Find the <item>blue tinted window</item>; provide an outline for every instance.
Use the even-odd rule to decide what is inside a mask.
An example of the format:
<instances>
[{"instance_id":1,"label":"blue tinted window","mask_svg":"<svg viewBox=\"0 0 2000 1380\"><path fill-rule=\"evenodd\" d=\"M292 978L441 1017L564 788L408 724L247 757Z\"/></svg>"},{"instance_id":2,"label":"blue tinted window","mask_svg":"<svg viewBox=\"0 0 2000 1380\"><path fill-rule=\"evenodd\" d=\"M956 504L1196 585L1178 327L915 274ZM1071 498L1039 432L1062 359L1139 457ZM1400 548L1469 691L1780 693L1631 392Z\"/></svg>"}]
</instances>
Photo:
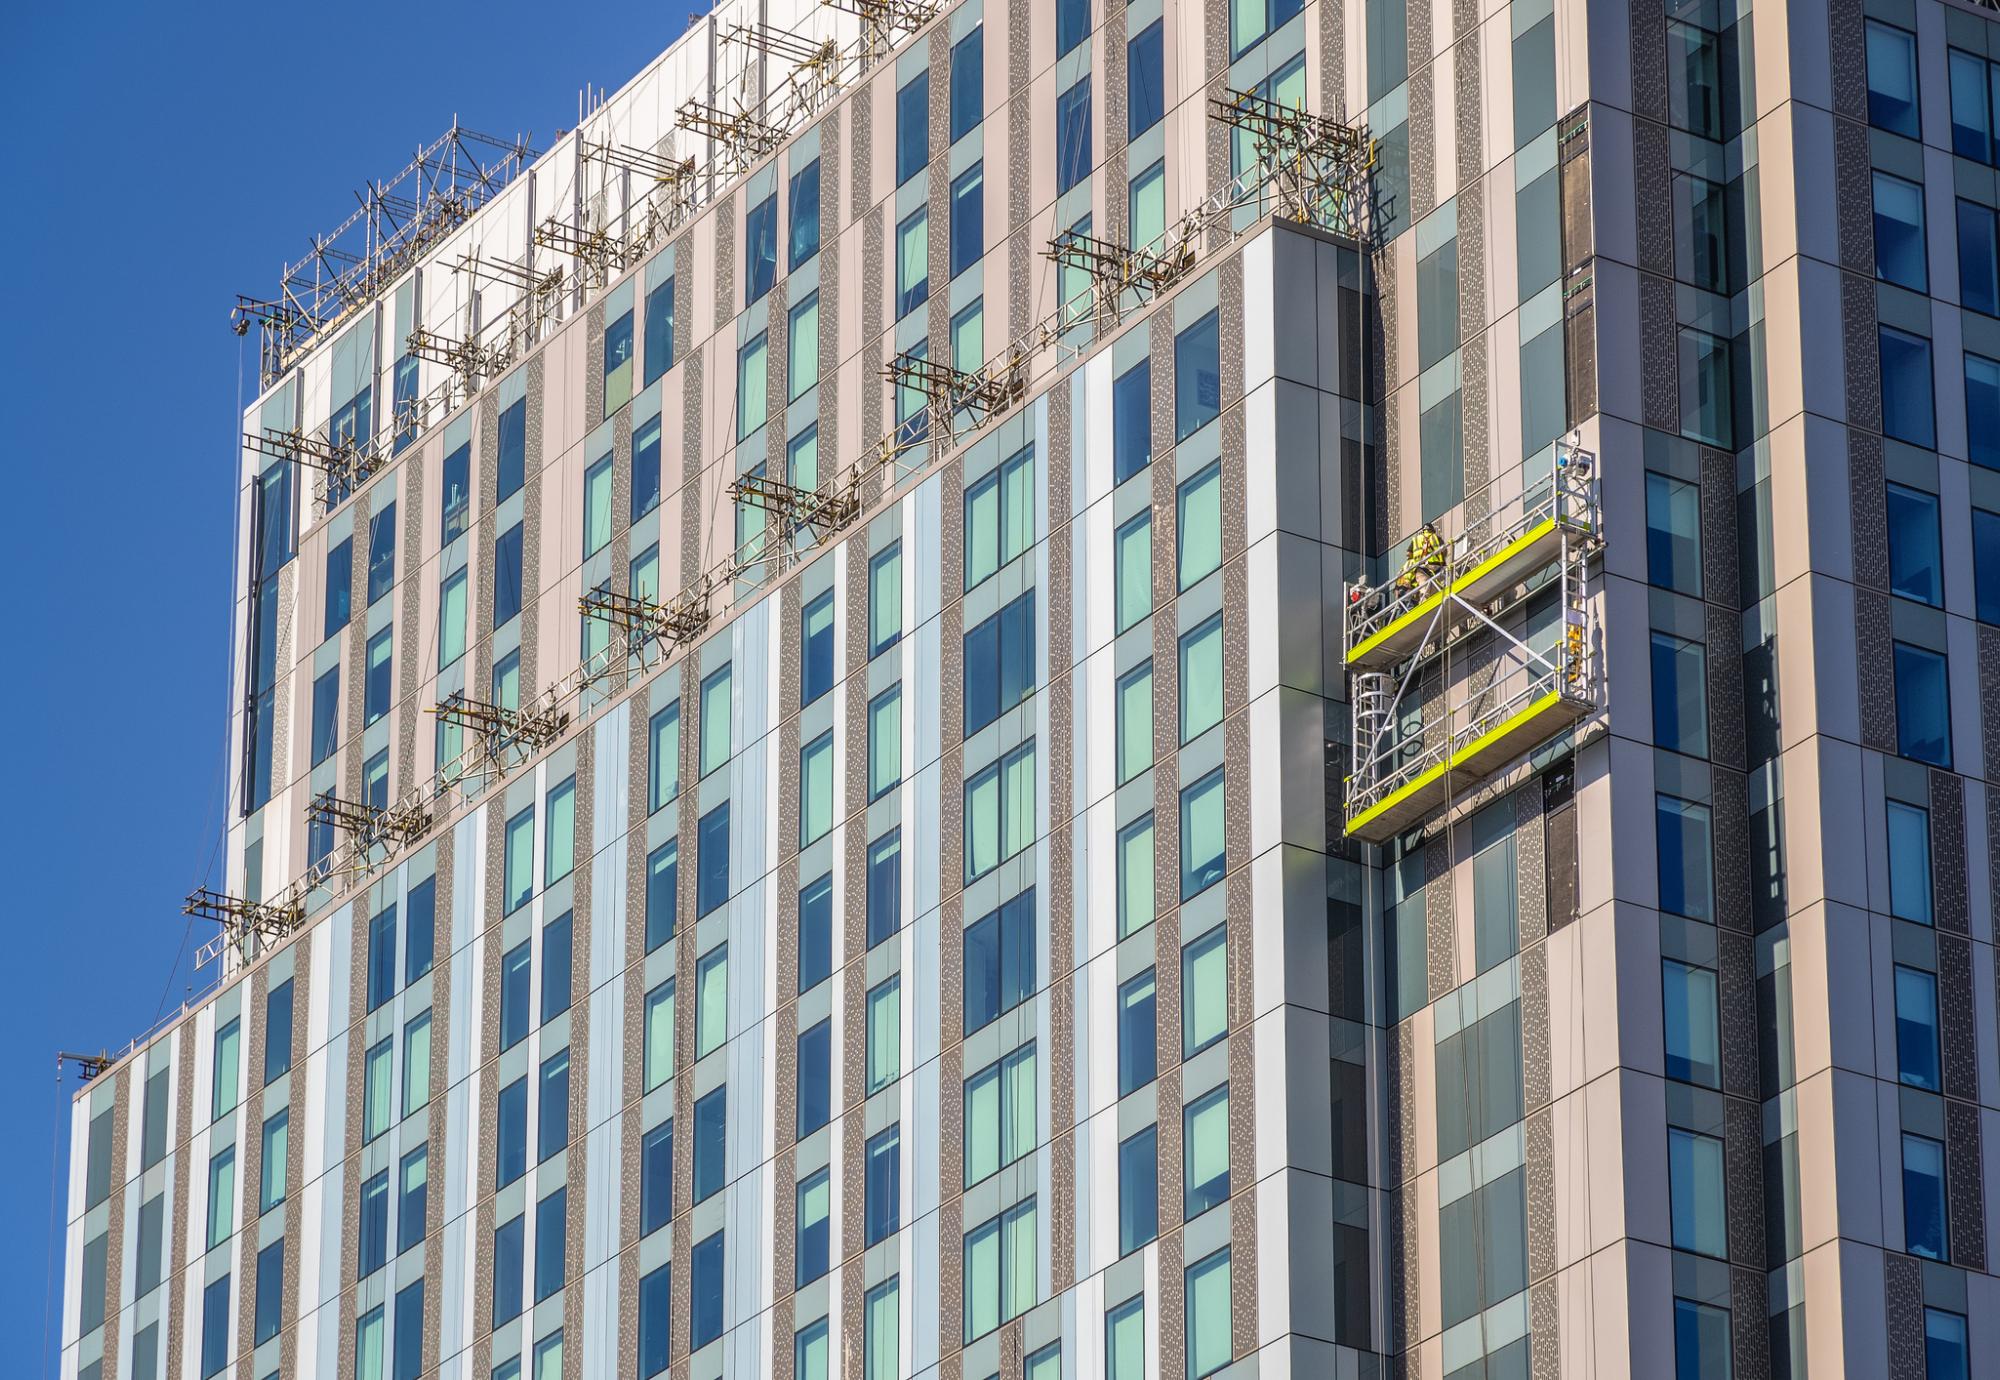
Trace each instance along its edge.
<instances>
[{"instance_id":1,"label":"blue tinted window","mask_svg":"<svg viewBox=\"0 0 2000 1380\"><path fill-rule=\"evenodd\" d=\"M832 877L828 874L811 883L800 892L798 906L798 990L803 993L830 976L832 965Z\"/></svg>"},{"instance_id":2,"label":"blue tinted window","mask_svg":"<svg viewBox=\"0 0 2000 1380\"><path fill-rule=\"evenodd\" d=\"M201 1373L204 1378L221 1373L227 1367L232 1318L230 1306L231 1276L225 1275L206 1286L203 1296Z\"/></svg>"},{"instance_id":3,"label":"blue tinted window","mask_svg":"<svg viewBox=\"0 0 2000 1380\"><path fill-rule=\"evenodd\" d=\"M1067 54L1091 34L1091 19L1088 0L1057 0L1058 56Z\"/></svg>"},{"instance_id":4,"label":"blue tinted window","mask_svg":"<svg viewBox=\"0 0 2000 1380\"><path fill-rule=\"evenodd\" d=\"M545 1161L568 1146L569 1140L570 1076L569 1053L565 1047L543 1061L539 1079L540 1089L538 1119L538 1162Z\"/></svg>"},{"instance_id":5,"label":"blue tinted window","mask_svg":"<svg viewBox=\"0 0 2000 1380\"><path fill-rule=\"evenodd\" d=\"M796 269L820 249L820 162L816 159L790 176L788 206L789 230L789 267Z\"/></svg>"},{"instance_id":6,"label":"blue tinted window","mask_svg":"<svg viewBox=\"0 0 2000 1380\"><path fill-rule=\"evenodd\" d=\"M511 1048L527 1035L531 1016L530 994L531 946L525 941L503 956L500 998L500 1044L503 1051Z\"/></svg>"},{"instance_id":7,"label":"blue tinted window","mask_svg":"<svg viewBox=\"0 0 2000 1380\"><path fill-rule=\"evenodd\" d=\"M496 1228L494 1237L493 1260L493 1320L496 1327L519 1316L521 1312L524 1276L525 1213Z\"/></svg>"},{"instance_id":8,"label":"blue tinted window","mask_svg":"<svg viewBox=\"0 0 2000 1380\"><path fill-rule=\"evenodd\" d=\"M1058 96L1057 111L1058 193L1066 193L1091 171L1093 154L1091 144L1091 101L1090 78L1086 75Z\"/></svg>"},{"instance_id":9,"label":"blue tinted window","mask_svg":"<svg viewBox=\"0 0 2000 1380\"><path fill-rule=\"evenodd\" d=\"M656 507L660 498L660 424L657 418L637 428L633 441L632 476L630 516L635 521Z\"/></svg>"},{"instance_id":10,"label":"blue tinted window","mask_svg":"<svg viewBox=\"0 0 2000 1380\"><path fill-rule=\"evenodd\" d=\"M1221 374L1219 317L1212 311L1199 321L1178 334L1175 341L1175 372L1176 442L1183 440L1219 414L1221 401Z\"/></svg>"},{"instance_id":11,"label":"blue tinted window","mask_svg":"<svg viewBox=\"0 0 2000 1380\"><path fill-rule=\"evenodd\" d=\"M1981 162L2000 161L2000 152L1992 142L1993 124L1992 97L2000 88L2000 72L1990 68L1986 60L1976 54L1950 49L1948 53L1953 152L1958 155Z\"/></svg>"},{"instance_id":12,"label":"blue tinted window","mask_svg":"<svg viewBox=\"0 0 2000 1380\"><path fill-rule=\"evenodd\" d=\"M351 537L331 548L327 557L325 615L323 637L330 637L348 624L351 612L352 542Z\"/></svg>"},{"instance_id":13,"label":"blue tinted window","mask_svg":"<svg viewBox=\"0 0 2000 1380\"><path fill-rule=\"evenodd\" d=\"M950 61L950 114L949 139L954 144L980 123L983 113L983 24L953 46Z\"/></svg>"},{"instance_id":14,"label":"blue tinted window","mask_svg":"<svg viewBox=\"0 0 2000 1380\"><path fill-rule=\"evenodd\" d=\"M1877 277L1921 293L1927 291L1927 267L1924 232L1923 187L1877 171L1873 176L1874 234Z\"/></svg>"},{"instance_id":15,"label":"blue tinted window","mask_svg":"<svg viewBox=\"0 0 2000 1380\"><path fill-rule=\"evenodd\" d=\"M1971 513L1976 600L1976 616L1981 622L2000 623L2000 514L1974 508Z\"/></svg>"},{"instance_id":16,"label":"blue tinted window","mask_svg":"<svg viewBox=\"0 0 2000 1380\"><path fill-rule=\"evenodd\" d=\"M1869 119L1876 126L1913 139L1919 137L1919 114L1916 89L1917 67L1915 35L1870 19L1866 25L1866 41Z\"/></svg>"},{"instance_id":17,"label":"blue tinted window","mask_svg":"<svg viewBox=\"0 0 2000 1380\"><path fill-rule=\"evenodd\" d=\"M1155 969L1149 969L1121 986L1119 991L1118 1034L1119 1096L1126 1096L1156 1078L1158 1037Z\"/></svg>"},{"instance_id":18,"label":"blue tinted window","mask_svg":"<svg viewBox=\"0 0 2000 1380\"><path fill-rule=\"evenodd\" d=\"M1942 563L1937 496L1890 482L1886 487L1886 503L1891 592L1938 607L1942 607Z\"/></svg>"},{"instance_id":19,"label":"blue tinted window","mask_svg":"<svg viewBox=\"0 0 2000 1380\"><path fill-rule=\"evenodd\" d=\"M1973 463L2000 470L2000 362L1967 352L1964 358L1967 433L1969 440L1969 457Z\"/></svg>"},{"instance_id":20,"label":"blue tinted window","mask_svg":"<svg viewBox=\"0 0 2000 1380\"><path fill-rule=\"evenodd\" d=\"M899 828L870 843L868 858L867 893L867 944L871 949L900 930L900 832Z\"/></svg>"},{"instance_id":21,"label":"blue tinted window","mask_svg":"<svg viewBox=\"0 0 2000 1380\"><path fill-rule=\"evenodd\" d=\"M392 669L393 665L392 627L385 627L368 640L366 647L364 685L364 725L376 723L388 711L393 693Z\"/></svg>"},{"instance_id":22,"label":"blue tinted window","mask_svg":"<svg viewBox=\"0 0 2000 1380\"><path fill-rule=\"evenodd\" d=\"M671 1359L671 1263L663 1263L641 1279L639 1291L639 1363L642 1380L650 1380L668 1369Z\"/></svg>"},{"instance_id":23,"label":"blue tinted window","mask_svg":"<svg viewBox=\"0 0 2000 1380\"><path fill-rule=\"evenodd\" d=\"M795 1216L797 1227L795 1287L800 1287L825 1275L829 1267L830 1188L828 1170L822 1169L797 1184Z\"/></svg>"},{"instance_id":24,"label":"blue tinted window","mask_svg":"<svg viewBox=\"0 0 2000 1380\"><path fill-rule=\"evenodd\" d=\"M1151 422L1150 361L1142 360L1114 382L1113 394L1114 483L1122 483L1150 464L1152 429Z\"/></svg>"},{"instance_id":25,"label":"blue tinted window","mask_svg":"<svg viewBox=\"0 0 2000 1380\"><path fill-rule=\"evenodd\" d=\"M412 885L408 891L406 908L405 983L413 981L430 971L434 960L435 926L435 878L431 877Z\"/></svg>"},{"instance_id":26,"label":"blue tinted window","mask_svg":"<svg viewBox=\"0 0 2000 1380\"><path fill-rule=\"evenodd\" d=\"M649 384L661 377L673 364L675 316L675 279L671 276L649 288L645 302L645 382Z\"/></svg>"},{"instance_id":27,"label":"blue tinted window","mask_svg":"<svg viewBox=\"0 0 2000 1380\"><path fill-rule=\"evenodd\" d=\"M1031 589L966 634L964 640L964 734L968 738L1031 695L1035 685L1035 594Z\"/></svg>"},{"instance_id":28,"label":"blue tinted window","mask_svg":"<svg viewBox=\"0 0 2000 1380\"><path fill-rule=\"evenodd\" d=\"M746 218L745 237L746 305L755 303L768 293L774 282L777 259L776 200L773 194L749 210Z\"/></svg>"},{"instance_id":29,"label":"blue tinted window","mask_svg":"<svg viewBox=\"0 0 2000 1380\"><path fill-rule=\"evenodd\" d=\"M313 762L315 767L332 755L338 746L340 682L339 668L335 665L314 682L313 707Z\"/></svg>"},{"instance_id":30,"label":"blue tinted window","mask_svg":"<svg viewBox=\"0 0 2000 1380\"><path fill-rule=\"evenodd\" d=\"M1886 326L1880 326L1880 361L1882 392L1883 424L1884 434L1929 449L1935 445L1930 340Z\"/></svg>"},{"instance_id":31,"label":"blue tinted window","mask_svg":"<svg viewBox=\"0 0 2000 1380\"><path fill-rule=\"evenodd\" d=\"M372 1012L394 995L396 988L397 909L393 903L371 919L368 930L367 1009Z\"/></svg>"},{"instance_id":32,"label":"blue tinted window","mask_svg":"<svg viewBox=\"0 0 2000 1380\"><path fill-rule=\"evenodd\" d=\"M698 1349L720 1337L723 1325L724 1271L724 1237L720 1231L694 1245L690 1263L692 1287L691 1296L691 1347Z\"/></svg>"},{"instance_id":33,"label":"blue tinted window","mask_svg":"<svg viewBox=\"0 0 2000 1380\"><path fill-rule=\"evenodd\" d=\"M399 1167L400 1181L398 1208L398 1252L406 1251L424 1239L427 1229L428 1167L428 1147L421 1144L417 1149L404 1156Z\"/></svg>"},{"instance_id":34,"label":"blue tinted window","mask_svg":"<svg viewBox=\"0 0 2000 1380\"><path fill-rule=\"evenodd\" d=\"M253 1345L260 1346L278 1333L282 1325L284 1239L280 1237L257 1253Z\"/></svg>"},{"instance_id":35,"label":"blue tinted window","mask_svg":"<svg viewBox=\"0 0 2000 1380\"><path fill-rule=\"evenodd\" d=\"M445 456L442 471L442 544L448 544L467 529L471 512L470 465L471 446L469 441Z\"/></svg>"},{"instance_id":36,"label":"blue tinted window","mask_svg":"<svg viewBox=\"0 0 2000 1380\"><path fill-rule=\"evenodd\" d=\"M565 1280L566 1186L542 1198L536 1208L535 1300L539 1302L560 1290Z\"/></svg>"},{"instance_id":37,"label":"blue tinted window","mask_svg":"<svg viewBox=\"0 0 2000 1380\"><path fill-rule=\"evenodd\" d=\"M865 1151L864 1190L865 1244L872 1246L898 1230L900 1223L900 1143L899 1126L894 1126L870 1139Z\"/></svg>"},{"instance_id":38,"label":"blue tinted window","mask_svg":"<svg viewBox=\"0 0 2000 1380\"><path fill-rule=\"evenodd\" d=\"M799 1035L797 1042L797 1090L796 1135L802 1138L826 1124L830 1116L831 1092L830 1086L831 1022L824 1020Z\"/></svg>"},{"instance_id":39,"label":"blue tinted window","mask_svg":"<svg viewBox=\"0 0 2000 1380\"><path fill-rule=\"evenodd\" d=\"M1907 1085L1935 1092L1941 1090L1936 978L1933 973L1897 964L1894 970L1895 1016L1899 1081Z\"/></svg>"},{"instance_id":40,"label":"blue tinted window","mask_svg":"<svg viewBox=\"0 0 2000 1380\"><path fill-rule=\"evenodd\" d=\"M647 952L652 952L674 936L677 908L677 840L670 839L648 856L645 919L645 943Z\"/></svg>"},{"instance_id":41,"label":"blue tinted window","mask_svg":"<svg viewBox=\"0 0 2000 1380\"><path fill-rule=\"evenodd\" d=\"M392 588L395 582L395 541L396 537L395 504L391 501L372 514L369 523L368 603L372 605Z\"/></svg>"},{"instance_id":42,"label":"blue tinted window","mask_svg":"<svg viewBox=\"0 0 2000 1380\"><path fill-rule=\"evenodd\" d=\"M984 252L983 237L983 164L975 164L954 181L950 190L949 273L954 279L977 263Z\"/></svg>"},{"instance_id":43,"label":"blue tinted window","mask_svg":"<svg viewBox=\"0 0 2000 1380\"><path fill-rule=\"evenodd\" d=\"M521 1177L527 1170L528 1086L526 1076L521 1076L500 1090L497 1101L496 1132L496 1187L503 1187Z\"/></svg>"},{"instance_id":44,"label":"blue tinted window","mask_svg":"<svg viewBox=\"0 0 2000 1380\"><path fill-rule=\"evenodd\" d=\"M517 523L497 538L495 544L493 626L497 629L518 615L522 607L523 589L523 526Z\"/></svg>"},{"instance_id":45,"label":"blue tinted window","mask_svg":"<svg viewBox=\"0 0 2000 1380\"><path fill-rule=\"evenodd\" d=\"M1162 21L1157 20L1128 42L1127 84L1128 140L1135 139L1162 119L1164 114L1163 39Z\"/></svg>"},{"instance_id":46,"label":"blue tinted window","mask_svg":"<svg viewBox=\"0 0 2000 1380\"><path fill-rule=\"evenodd\" d=\"M897 234L897 300L896 313L900 319L928 301L928 236L927 209L919 208L899 224Z\"/></svg>"},{"instance_id":47,"label":"blue tinted window","mask_svg":"<svg viewBox=\"0 0 2000 1380\"><path fill-rule=\"evenodd\" d=\"M264 1029L264 1083L269 1083L289 1070L291 1066L293 1019L293 984L291 978L268 990Z\"/></svg>"},{"instance_id":48,"label":"blue tinted window","mask_svg":"<svg viewBox=\"0 0 2000 1380\"><path fill-rule=\"evenodd\" d=\"M670 1119L645 1134L641 1146L641 1235L647 1235L663 1226L671 1219L673 1198L673 1123Z\"/></svg>"},{"instance_id":49,"label":"blue tinted window","mask_svg":"<svg viewBox=\"0 0 2000 1380\"><path fill-rule=\"evenodd\" d=\"M496 479L496 502L502 502L523 486L525 474L526 399L522 398L501 412L498 422Z\"/></svg>"},{"instance_id":50,"label":"blue tinted window","mask_svg":"<svg viewBox=\"0 0 2000 1380\"><path fill-rule=\"evenodd\" d=\"M1157 1126L1148 1126L1121 1144L1119 1148L1119 1209L1120 1255L1129 1254L1155 1239L1158 1233L1158 1177Z\"/></svg>"},{"instance_id":51,"label":"blue tinted window","mask_svg":"<svg viewBox=\"0 0 2000 1380\"><path fill-rule=\"evenodd\" d=\"M383 1267L388 1257L388 1228L389 1190L388 1175L385 1169L363 1182L359 1197L359 1218L357 1235L358 1277L365 1278Z\"/></svg>"},{"instance_id":52,"label":"blue tinted window","mask_svg":"<svg viewBox=\"0 0 2000 1380\"><path fill-rule=\"evenodd\" d=\"M834 676L834 595L830 589L805 607L802 624L803 652L801 671L801 704L810 704L832 688Z\"/></svg>"},{"instance_id":53,"label":"blue tinted window","mask_svg":"<svg viewBox=\"0 0 2000 1380\"><path fill-rule=\"evenodd\" d=\"M725 801L700 820L698 830L697 916L705 916L725 903L729 896L729 852L730 830L729 803Z\"/></svg>"},{"instance_id":54,"label":"blue tinted window","mask_svg":"<svg viewBox=\"0 0 2000 1380\"><path fill-rule=\"evenodd\" d=\"M719 1087L694 1103L693 1200L699 1204L724 1186L726 1166L726 1087Z\"/></svg>"},{"instance_id":55,"label":"blue tinted window","mask_svg":"<svg viewBox=\"0 0 2000 1380\"><path fill-rule=\"evenodd\" d=\"M1948 1259L1948 1236L1946 1223L1945 1160L1943 1144L1929 1138L1905 1133L1902 1138L1902 1178L1906 1250L1911 1254L1942 1261Z\"/></svg>"},{"instance_id":56,"label":"blue tinted window","mask_svg":"<svg viewBox=\"0 0 2000 1380\"><path fill-rule=\"evenodd\" d=\"M1966 1316L1934 1308L1925 1308L1925 1380L1965 1380L1970 1375Z\"/></svg>"},{"instance_id":57,"label":"blue tinted window","mask_svg":"<svg viewBox=\"0 0 2000 1380\"><path fill-rule=\"evenodd\" d=\"M543 932L541 995L541 1020L546 1023L570 1008L572 998L573 920L571 912L545 924Z\"/></svg>"},{"instance_id":58,"label":"blue tinted window","mask_svg":"<svg viewBox=\"0 0 2000 1380\"><path fill-rule=\"evenodd\" d=\"M928 72L922 72L899 90L897 98L897 185L901 185L923 170L929 160L929 93Z\"/></svg>"},{"instance_id":59,"label":"blue tinted window","mask_svg":"<svg viewBox=\"0 0 2000 1380\"><path fill-rule=\"evenodd\" d=\"M1960 293L1962 304L1969 309L1988 315L2000 315L2000 245L1996 240L1996 211L1992 208L1960 199L1957 203L1957 216Z\"/></svg>"},{"instance_id":60,"label":"blue tinted window","mask_svg":"<svg viewBox=\"0 0 2000 1380\"><path fill-rule=\"evenodd\" d=\"M394 1353L391 1380L417 1380L421 1370L424 1329L424 1281L420 1278L396 1293L394 1313Z\"/></svg>"},{"instance_id":61,"label":"blue tinted window","mask_svg":"<svg viewBox=\"0 0 2000 1380\"><path fill-rule=\"evenodd\" d=\"M1222 771L1218 769L1181 792L1182 896L1191 896L1220 880L1226 868L1225 832L1223 828L1224 778Z\"/></svg>"},{"instance_id":62,"label":"blue tinted window","mask_svg":"<svg viewBox=\"0 0 2000 1380\"><path fill-rule=\"evenodd\" d=\"M1941 654L1898 641L1894 645L1895 691L1899 754L1945 768L1951 765L1949 698L1946 658Z\"/></svg>"},{"instance_id":63,"label":"blue tinted window","mask_svg":"<svg viewBox=\"0 0 2000 1380\"><path fill-rule=\"evenodd\" d=\"M963 980L964 984L963 1031L969 1035L1020 1004L1036 990L1035 892L1031 887L967 928L964 935Z\"/></svg>"}]
</instances>

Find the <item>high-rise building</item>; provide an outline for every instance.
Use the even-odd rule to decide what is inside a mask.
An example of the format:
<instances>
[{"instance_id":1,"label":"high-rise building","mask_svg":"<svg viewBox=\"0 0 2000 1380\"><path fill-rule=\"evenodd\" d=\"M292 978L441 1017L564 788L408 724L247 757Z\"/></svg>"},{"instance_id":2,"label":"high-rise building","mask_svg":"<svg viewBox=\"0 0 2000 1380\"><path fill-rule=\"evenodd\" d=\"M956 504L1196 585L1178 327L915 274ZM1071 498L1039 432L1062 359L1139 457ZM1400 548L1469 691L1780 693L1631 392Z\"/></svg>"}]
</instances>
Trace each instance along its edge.
<instances>
[{"instance_id":1,"label":"high-rise building","mask_svg":"<svg viewBox=\"0 0 2000 1380\"><path fill-rule=\"evenodd\" d=\"M220 983L78 1092L67 1188L62 1380L557 1380L568 1375L806 1380L1194 1380L1198 1377L1972 1376L2000 1363L2000 1288L1986 1244L2000 1166L2000 792L1988 794L1981 745L2000 728L2000 14L1965 0L1590 0L1043 0L725 5L542 153L454 128L238 319L258 336L263 392L243 418L228 875L193 899Z\"/></svg>"}]
</instances>

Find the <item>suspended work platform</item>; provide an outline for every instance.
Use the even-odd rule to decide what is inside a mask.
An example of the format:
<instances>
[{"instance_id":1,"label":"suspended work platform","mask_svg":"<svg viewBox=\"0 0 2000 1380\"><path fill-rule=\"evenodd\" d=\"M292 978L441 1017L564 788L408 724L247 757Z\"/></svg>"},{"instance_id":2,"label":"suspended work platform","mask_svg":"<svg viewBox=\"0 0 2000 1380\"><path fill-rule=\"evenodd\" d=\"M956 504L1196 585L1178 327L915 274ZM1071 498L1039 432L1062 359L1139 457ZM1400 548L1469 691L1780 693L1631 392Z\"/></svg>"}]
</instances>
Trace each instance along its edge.
<instances>
[{"instance_id":1,"label":"suspended work platform","mask_svg":"<svg viewBox=\"0 0 2000 1380\"><path fill-rule=\"evenodd\" d=\"M1415 542L1410 562L1396 578L1379 586L1350 586L1343 603L1344 656L1350 673L1352 765L1344 793L1347 836L1380 843L1404 831L1594 712L1600 699L1594 620L1586 589L1589 564L1602 544L1593 457L1570 446L1558 446L1547 474L1507 477L1523 491L1488 506L1484 533L1447 541L1438 533L1428 552ZM1553 588L1559 622L1552 640L1501 623L1531 595ZM1479 636L1482 671L1454 684L1449 658L1469 652ZM1442 685L1430 706L1419 691L1427 684Z\"/></svg>"}]
</instances>

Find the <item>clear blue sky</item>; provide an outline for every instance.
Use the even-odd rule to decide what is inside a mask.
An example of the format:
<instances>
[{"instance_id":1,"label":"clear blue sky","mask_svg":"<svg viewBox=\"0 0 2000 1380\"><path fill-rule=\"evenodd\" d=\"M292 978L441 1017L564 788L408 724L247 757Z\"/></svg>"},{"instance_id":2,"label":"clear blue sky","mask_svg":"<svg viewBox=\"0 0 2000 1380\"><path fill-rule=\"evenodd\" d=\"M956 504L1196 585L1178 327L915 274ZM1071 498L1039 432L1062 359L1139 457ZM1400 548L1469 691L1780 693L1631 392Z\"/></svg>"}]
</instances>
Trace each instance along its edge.
<instances>
[{"instance_id":1,"label":"clear blue sky","mask_svg":"<svg viewBox=\"0 0 2000 1380\"><path fill-rule=\"evenodd\" d=\"M0 1328L15 1374L42 1374L40 1341L61 1269L47 1232L58 1103L53 1064L57 1049L118 1049L187 991L179 899L203 877L218 842L227 678L232 480L240 353L254 392L255 337L241 343L227 328L235 292L271 296L280 266L353 208L352 189L393 173L452 120L497 136L531 132L538 148L575 121L578 91L587 83L614 90L686 28L689 0L592 5L349 3L334 11L284 4L143 5L116 0L110 6L0 5L0 126L9 136L0 254L9 278L0 302L0 689L7 784L0 796L0 929L11 997L0 1005L0 1108L11 1133L0 1139Z\"/></svg>"}]
</instances>

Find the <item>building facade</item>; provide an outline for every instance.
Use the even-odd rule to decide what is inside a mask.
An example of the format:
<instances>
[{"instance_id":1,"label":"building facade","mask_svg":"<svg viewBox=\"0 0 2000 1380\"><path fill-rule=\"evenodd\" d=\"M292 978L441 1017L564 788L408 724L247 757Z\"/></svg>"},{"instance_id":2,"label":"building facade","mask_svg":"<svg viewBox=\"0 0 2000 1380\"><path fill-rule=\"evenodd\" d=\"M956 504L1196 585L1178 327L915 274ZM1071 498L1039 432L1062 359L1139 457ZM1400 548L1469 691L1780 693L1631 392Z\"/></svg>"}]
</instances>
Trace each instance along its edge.
<instances>
[{"instance_id":1,"label":"building facade","mask_svg":"<svg viewBox=\"0 0 2000 1380\"><path fill-rule=\"evenodd\" d=\"M2000 1183L1999 810L1982 770L2000 691L2000 174L2000 13L1960 0L1760 3L965 0L880 23L801 3L718 9L546 153L512 156L342 283L253 309L265 366L240 457L234 778L216 989L95 1076L73 1103L62 1380L716 1377L1179 1380L1226 1376L1971 1376L2000 1358L1988 1184ZM1428 527L1445 553L1395 588Z\"/></svg>"}]
</instances>

